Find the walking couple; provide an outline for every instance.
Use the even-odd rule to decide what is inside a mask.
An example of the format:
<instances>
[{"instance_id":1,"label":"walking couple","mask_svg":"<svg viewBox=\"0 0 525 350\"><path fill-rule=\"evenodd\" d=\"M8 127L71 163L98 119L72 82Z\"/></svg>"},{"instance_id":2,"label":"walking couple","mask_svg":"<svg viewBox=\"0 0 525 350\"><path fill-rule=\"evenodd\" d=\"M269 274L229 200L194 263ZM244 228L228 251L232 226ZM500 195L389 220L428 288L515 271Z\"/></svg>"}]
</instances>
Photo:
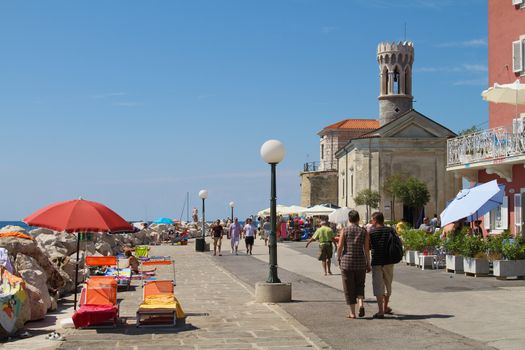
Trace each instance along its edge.
<instances>
[{"instance_id":1,"label":"walking couple","mask_svg":"<svg viewBox=\"0 0 525 350\"><path fill-rule=\"evenodd\" d=\"M238 245L242 234L245 239L246 250L246 254L252 255L252 251L256 234L256 227L252 223L252 219L250 218L246 219L245 227L241 227L240 223L238 222L238 218L234 218L234 222L230 226L229 231L229 235L231 240L231 244L232 254L238 255Z\"/></svg>"},{"instance_id":2,"label":"walking couple","mask_svg":"<svg viewBox=\"0 0 525 350\"><path fill-rule=\"evenodd\" d=\"M366 272L372 272L373 293L377 300L378 312L372 317L382 319L387 314L393 313L388 304L392 290L393 270L394 265L389 263L387 253L387 243L393 231L391 227L384 226L384 215L380 212L373 213L369 232L359 225L360 218L358 211L352 210L348 213L349 225L340 231L339 242L337 249L337 255L342 275L342 279L346 302L350 308L350 312L347 317L356 319L356 305L359 306L358 316L362 318L365 314L364 304L363 306ZM372 254L370 259L370 250Z\"/></svg>"}]
</instances>

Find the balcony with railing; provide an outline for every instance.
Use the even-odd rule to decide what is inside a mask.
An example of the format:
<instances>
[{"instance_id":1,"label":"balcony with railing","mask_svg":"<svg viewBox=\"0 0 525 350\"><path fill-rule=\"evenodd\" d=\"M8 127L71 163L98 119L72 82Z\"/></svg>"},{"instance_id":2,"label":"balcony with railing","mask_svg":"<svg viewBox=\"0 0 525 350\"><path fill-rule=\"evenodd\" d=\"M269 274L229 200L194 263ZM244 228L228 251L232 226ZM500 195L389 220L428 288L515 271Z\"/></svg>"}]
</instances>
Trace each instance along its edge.
<instances>
[{"instance_id":1,"label":"balcony with railing","mask_svg":"<svg viewBox=\"0 0 525 350\"><path fill-rule=\"evenodd\" d=\"M500 127L460 136L447 140L447 170L454 170L490 166L496 166L500 164L511 164L525 161L525 132L510 132L505 128Z\"/></svg>"},{"instance_id":2,"label":"balcony with railing","mask_svg":"<svg viewBox=\"0 0 525 350\"><path fill-rule=\"evenodd\" d=\"M303 172L309 172L326 171L337 170L337 160L332 160L334 161L320 161L304 163Z\"/></svg>"}]
</instances>

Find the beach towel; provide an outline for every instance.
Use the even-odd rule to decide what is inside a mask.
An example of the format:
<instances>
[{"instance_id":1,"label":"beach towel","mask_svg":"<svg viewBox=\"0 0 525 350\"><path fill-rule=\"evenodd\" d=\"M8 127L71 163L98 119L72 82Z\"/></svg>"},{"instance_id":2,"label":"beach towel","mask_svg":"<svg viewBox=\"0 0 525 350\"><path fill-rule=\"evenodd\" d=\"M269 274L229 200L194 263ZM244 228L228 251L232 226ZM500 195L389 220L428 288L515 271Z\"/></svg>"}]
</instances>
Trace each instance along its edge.
<instances>
[{"instance_id":1,"label":"beach towel","mask_svg":"<svg viewBox=\"0 0 525 350\"><path fill-rule=\"evenodd\" d=\"M98 305L84 304L74 313L72 317L75 327L76 328L83 328L100 324L106 321L111 320L117 317L118 311L116 306L112 305Z\"/></svg>"},{"instance_id":2,"label":"beach towel","mask_svg":"<svg viewBox=\"0 0 525 350\"><path fill-rule=\"evenodd\" d=\"M105 273L106 276L113 276L117 278L118 279L131 279L131 269L129 268L118 269L116 268L108 268Z\"/></svg>"},{"instance_id":3,"label":"beach towel","mask_svg":"<svg viewBox=\"0 0 525 350\"><path fill-rule=\"evenodd\" d=\"M0 248L0 266L2 266L8 271L12 274L14 270L9 257L8 252L5 248Z\"/></svg>"},{"instance_id":4,"label":"beach towel","mask_svg":"<svg viewBox=\"0 0 525 350\"><path fill-rule=\"evenodd\" d=\"M15 237L25 239L32 240L34 239L30 236L26 234L19 232L2 232L1 234L0 232L0 237Z\"/></svg>"},{"instance_id":5,"label":"beach towel","mask_svg":"<svg viewBox=\"0 0 525 350\"><path fill-rule=\"evenodd\" d=\"M148 310L171 309L176 309L176 318L184 318L185 314L180 304L175 296L171 295L162 294L160 295L153 295L147 296L144 300L144 302L140 305L139 310Z\"/></svg>"}]
</instances>

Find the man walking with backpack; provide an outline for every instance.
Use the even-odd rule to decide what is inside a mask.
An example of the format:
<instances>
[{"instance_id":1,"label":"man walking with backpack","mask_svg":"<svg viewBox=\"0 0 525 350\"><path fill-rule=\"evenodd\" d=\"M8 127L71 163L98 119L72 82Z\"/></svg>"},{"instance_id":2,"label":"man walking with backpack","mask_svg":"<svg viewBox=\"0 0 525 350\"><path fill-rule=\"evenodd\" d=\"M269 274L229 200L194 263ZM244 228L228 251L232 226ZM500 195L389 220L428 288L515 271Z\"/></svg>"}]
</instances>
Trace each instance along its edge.
<instances>
[{"instance_id":1,"label":"man walking with backpack","mask_svg":"<svg viewBox=\"0 0 525 350\"><path fill-rule=\"evenodd\" d=\"M372 226L370 229L370 246L372 254L372 276L373 292L377 299L378 311L372 318L384 319L384 314L391 314L392 310L389 306L390 297L392 292L392 284L394 268L394 264L400 261L401 254L397 251L398 246L400 242L393 228L384 225L384 215L380 212L376 212L372 214Z\"/></svg>"}]
</instances>

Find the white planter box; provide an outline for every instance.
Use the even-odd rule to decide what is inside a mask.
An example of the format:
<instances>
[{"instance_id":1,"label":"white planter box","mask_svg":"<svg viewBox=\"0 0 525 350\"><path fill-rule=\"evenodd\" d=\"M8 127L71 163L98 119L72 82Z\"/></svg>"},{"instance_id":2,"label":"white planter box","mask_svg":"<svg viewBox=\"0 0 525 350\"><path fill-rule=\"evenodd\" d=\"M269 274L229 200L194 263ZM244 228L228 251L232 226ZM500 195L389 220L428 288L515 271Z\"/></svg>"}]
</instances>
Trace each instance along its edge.
<instances>
[{"instance_id":1,"label":"white planter box","mask_svg":"<svg viewBox=\"0 0 525 350\"><path fill-rule=\"evenodd\" d=\"M525 260L495 260L493 264L493 272L494 276L503 278L510 277L525 277Z\"/></svg>"},{"instance_id":2,"label":"white planter box","mask_svg":"<svg viewBox=\"0 0 525 350\"><path fill-rule=\"evenodd\" d=\"M464 256L463 262L465 275L466 274L474 275L475 277L483 275L488 275L489 273L489 264L488 260L484 259L469 258L465 257Z\"/></svg>"},{"instance_id":3,"label":"white planter box","mask_svg":"<svg viewBox=\"0 0 525 350\"><path fill-rule=\"evenodd\" d=\"M407 265L409 265L413 266L419 263L419 258L418 260L419 252L417 251L413 251L409 250L405 252L405 258Z\"/></svg>"},{"instance_id":4,"label":"white planter box","mask_svg":"<svg viewBox=\"0 0 525 350\"><path fill-rule=\"evenodd\" d=\"M447 272L462 273L463 273L464 269L463 262L463 256L450 255L446 255L446 268Z\"/></svg>"},{"instance_id":5,"label":"white planter box","mask_svg":"<svg viewBox=\"0 0 525 350\"><path fill-rule=\"evenodd\" d=\"M419 266L420 266L422 270L429 269L433 269L435 255L426 255L420 254L419 257Z\"/></svg>"}]
</instances>

